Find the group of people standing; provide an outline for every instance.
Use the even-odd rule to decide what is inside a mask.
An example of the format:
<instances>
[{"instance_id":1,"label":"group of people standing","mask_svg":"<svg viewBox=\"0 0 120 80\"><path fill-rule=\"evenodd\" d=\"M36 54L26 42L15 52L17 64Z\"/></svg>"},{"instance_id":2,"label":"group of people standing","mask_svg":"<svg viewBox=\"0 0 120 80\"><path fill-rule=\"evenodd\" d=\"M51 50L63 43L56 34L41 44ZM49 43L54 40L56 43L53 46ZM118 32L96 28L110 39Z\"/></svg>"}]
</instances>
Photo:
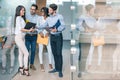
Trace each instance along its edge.
<instances>
[{"instance_id":1,"label":"group of people standing","mask_svg":"<svg viewBox=\"0 0 120 80\"><path fill-rule=\"evenodd\" d=\"M57 8L57 5L55 4L51 4L50 3L49 8L45 7L41 8L42 15L40 16L36 14L38 7L36 4L32 4L30 9L30 13L28 14L25 13L25 7L21 5L20 5L16 8L15 19L15 42L18 47L19 55L18 59L19 61L19 72L23 75L30 76L29 69L29 62L30 64L30 69L35 70L36 70L34 63L35 56L36 50L36 45L37 37L38 33L41 37L45 36L49 38L47 47L46 45L48 51L49 61L49 66L51 70L50 69L49 73L53 73L58 72L59 77L63 77L62 68L63 62L62 55L62 51L63 41L62 32L65 28L65 24L63 18L64 17L56 12ZM41 71L44 71L43 60L42 54L43 50L43 44L38 44L39 46L39 56ZM26 21L28 21L36 24L35 28L26 29L24 28L26 25ZM59 27L56 27L56 25L53 29L53 27L59 19L60 23ZM52 60L52 56L53 54L55 66L53 70ZM31 55L30 53L31 51Z\"/></svg>"}]
</instances>

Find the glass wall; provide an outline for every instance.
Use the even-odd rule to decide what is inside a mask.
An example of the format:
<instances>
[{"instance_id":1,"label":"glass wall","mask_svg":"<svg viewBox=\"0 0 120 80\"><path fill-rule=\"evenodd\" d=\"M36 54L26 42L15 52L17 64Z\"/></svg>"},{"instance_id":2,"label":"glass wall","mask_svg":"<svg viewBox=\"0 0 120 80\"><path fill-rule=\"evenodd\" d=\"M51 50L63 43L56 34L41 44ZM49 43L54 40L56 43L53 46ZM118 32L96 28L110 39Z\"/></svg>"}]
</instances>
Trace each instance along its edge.
<instances>
[{"instance_id":1,"label":"glass wall","mask_svg":"<svg viewBox=\"0 0 120 80\"><path fill-rule=\"evenodd\" d=\"M120 14L119 16L120 10L120 1L118 0L55 0L56 2L59 6L58 12L63 15L65 20L66 26L66 30L63 32L64 40L70 40L71 46L70 52L71 50L70 58L71 64L70 68L71 72L71 80L99 80L97 79L104 80L109 80L113 78L114 79L119 79L119 76L117 77L115 76L119 75L119 52L119 28L120 21L119 23ZM93 4L92 5L94 8L94 13L93 15L91 11L88 11L91 9L91 5L88 6L88 4ZM47 0L47 4L48 6L51 2L52 4L54 0ZM87 8L87 10L86 7L87 5L88 7Z\"/></svg>"},{"instance_id":2,"label":"glass wall","mask_svg":"<svg viewBox=\"0 0 120 80\"><path fill-rule=\"evenodd\" d=\"M26 10L26 12L28 12L30 8L31 4L36 2L36 0L11 0L13 1L9 0L0 0L0 40L2 36L3 38L4 36L4 40L6 35L7 36L10 37L12 33L13 35L14 31L14 20L15 10L18 5L22 5L25 6ZM11 80L11 78L15 75L18 70L18 57L17 59L18 53L17 55L18 51L17 48L18 47L14 46L15 49L12 51L12 50L12 48L5 49L1 49L1 39L0 42L0 80ZM12 39L9 39L5 42L8 43L7 47L8 45L9 47L9 43L10 43L12 42L8 41ZM11 64L13 64L14 68L11 68ZM4 68L1 66L5 66L5 68ZM12 52L12 55L11 52L10 54L11 50ZM15 70L12 70L13 69Z\"/></svg>"},{"instance_id":3,"label":"glass wall","mask_svg":"<svg viewBox=\"0 0 120 80\"><path fill-rule=\"evenodd\" d=\"M66 28L64 32L63 31L63 36L64 40L69 41L70 41L71 48L69 49L71 53L69 54L70 58L70 80L108 80L112 79L115 80L115 79L119 80L119 62L120 60L119 55L120 57L119 51L120 35L119 37L120 29L120 1L118 0L47 0L47 6L52 3L56 3L58 6L58 13L62 14L64 18L66 26ZM13 33L14 29L14 15L16 6L21 4L25 6L26 10L27 13L29 9L31 4L37 2L34 0L11 0L13 1L7 0L0 0L0 36L6 36ZM16 68L16 69L12 75L2 75L2 67L0 67L0 78L4 78L2 79L8 78L5 80L9 80L11 76L13 76L17 71L18 66L17 57L15 63L17 67ZM9 63L7 69L9 71L4 74L9 74L10 68ZM2 62L2 54L0 54L0 66ZM7 57L7 60L10 60L10 57ZM2 49L0 49L0 53L1 53ZM87 4L93 4L91 5L87 6L89 5ZM17 47L16 50L17 52ZM5 54L8 55L10 54Z\"/></svg>"}]
</instances>

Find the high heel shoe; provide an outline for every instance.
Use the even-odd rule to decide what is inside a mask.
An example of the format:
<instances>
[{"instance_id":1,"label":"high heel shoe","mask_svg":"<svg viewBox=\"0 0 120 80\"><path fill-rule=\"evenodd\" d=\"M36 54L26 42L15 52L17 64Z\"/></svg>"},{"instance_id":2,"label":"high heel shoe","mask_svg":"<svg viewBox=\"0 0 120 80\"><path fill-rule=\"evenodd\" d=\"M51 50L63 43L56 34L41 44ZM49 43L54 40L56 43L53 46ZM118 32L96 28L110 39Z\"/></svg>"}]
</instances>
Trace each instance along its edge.
<instances>
[{"instance_id":1,"label":"high heel shoe","mask_svg":"<svg viewBox=\"0 0 120 80\"><path fill-rule=\"evenodd\" d=\"M29 76L30 76L29 69L25 69L23 70L24 74L24 75Z\"/></svg>"},{"instance_id":2,"label":"high heel shoe","mask_svg":"<svg viewBox=\"0 0 120 80\"><path fill-rule=\"evenodd\" d=\"M43 72L45 72L44 67L44 65L42 64L40 64L41 70Z\"/></svg>"},{"instance_id":3,"label":"high heel shoe","mask_svg":"<svg viewBox=\"0 0 120 80\"><path fill-rule=\"evenodd\" d=\"M52 64L49 64L49 67L52 71L53 67Z\"/></svg>"},{"instance_id":4,"label":"high heel shoe","mask_svg":"<svg viewBox=\"0 0 120 80\"><path fill-rule=\"evenodd\" d=\"M19 67L18 69L18 73L19 72L22 74L20 75L24 75L23 68L24 67Z\"/></svg>"}]
</instances>

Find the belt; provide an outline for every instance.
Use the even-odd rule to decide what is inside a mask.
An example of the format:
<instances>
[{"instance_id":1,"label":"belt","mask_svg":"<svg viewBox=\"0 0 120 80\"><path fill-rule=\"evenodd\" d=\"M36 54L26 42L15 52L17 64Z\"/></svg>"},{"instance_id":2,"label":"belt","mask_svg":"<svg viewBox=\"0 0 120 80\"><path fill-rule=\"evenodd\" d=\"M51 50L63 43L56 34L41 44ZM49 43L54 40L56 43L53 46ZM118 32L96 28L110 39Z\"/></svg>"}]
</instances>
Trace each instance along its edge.
<instances>
[{"instance_id":1,"label":"belt","mask_svg":"<svg viewBox=\"0 0 120 80\"><path fill-rule=\"evenodd\" d=\"M37 36L37 34L26 34L26 36Z\"/></svg>"},{"instance_id":2,"label":"belt","mask_svg":"<svg viewBox=\"0 0 120 80\"><path fill-rule=\"evenodd\" d=\"M59 34L51 34L51 36L59 36L63 34L61 33L57 33Z\"/></svg>"}]
</instances>

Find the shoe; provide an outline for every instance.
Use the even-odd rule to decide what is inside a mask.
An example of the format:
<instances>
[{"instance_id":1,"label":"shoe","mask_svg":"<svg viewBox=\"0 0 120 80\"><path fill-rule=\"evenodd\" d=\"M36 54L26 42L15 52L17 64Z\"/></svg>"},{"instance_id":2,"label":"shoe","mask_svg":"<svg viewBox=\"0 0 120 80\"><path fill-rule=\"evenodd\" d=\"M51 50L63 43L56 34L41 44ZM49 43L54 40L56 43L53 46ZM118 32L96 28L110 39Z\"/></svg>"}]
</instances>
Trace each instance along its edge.
<instances>
[{"instance_id":1,"label":"shoe","mask_svg":"<svg viewBox=\"0 0 120 80\"><path fill-rule=\"evenodd\" d=\"M40 64L41 70L43 72L45 72L43 64Z\"/></svg>"},{"instance_id":2,"label":"shoe","mask_svg":"<svg viewBox=\"0 0 120 80\"><path fill-rule=\"evenodd\" d=\"M35 70L37 69L35 67L32 63L30 66L30 69Z\"/></svg>"},{"instance_id":3,"label":"shoe","mask_svg":"<svg viewBox=\"0 0 120 80\"><path fill-rule=\"evenodd\" d=\"M49 64L49 68L52 69L53 69L53 68L52 64Z\"/></svg>"},{"instance_id":4,"label":"shoe","mask_svg":"<svg viewBox=\"0 0 120 80\"><path fill-rule=\"evenodd\" d=\"M24 74L24 75L29 76L30 76L29 69L25 69L23 70Z\"/></svg>"},{"instance_id":5,"label":"shoe","mask_svg":"<svg viewBox=\"0 0 120 80\"><path fill-rule=\"evenodd\" d=\"M54 70L49 71L49 73L53 73L58 72L56 69L52 69Z\"/></svg>"},{"instance_id":6,"label":"shoe","mask_svg":"<svg viewBox=\"0 0 120 80\"><path fill-rule=\"evenodd\" d=\"M24 67L19 67L18 69L18 73L19 71L21 75L24 75L23 68Z\"/></svg>"},{"instance_id":7,"label":"shoe","mask_svg":"<svg viewBox=\"0 0 120 80\"><path fill-rule=\"evenodd\" d=\"M63 73L61 72L59 72L59 77L62 78L63 77Z\"/></svg>"}]
</instances>

